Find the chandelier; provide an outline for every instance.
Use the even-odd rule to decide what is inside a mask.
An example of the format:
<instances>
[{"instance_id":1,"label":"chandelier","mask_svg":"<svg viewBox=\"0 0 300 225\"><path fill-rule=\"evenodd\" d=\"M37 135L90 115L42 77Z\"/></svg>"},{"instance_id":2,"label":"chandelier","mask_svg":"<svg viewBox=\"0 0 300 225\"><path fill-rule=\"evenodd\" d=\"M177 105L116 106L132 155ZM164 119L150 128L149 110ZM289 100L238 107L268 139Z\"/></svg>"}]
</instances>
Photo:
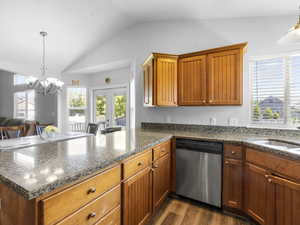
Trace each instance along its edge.
<instances>
[{"instance_id":1,"label":"chandelier","mask_svg":"<svg viewBox=\"0 0 300 225\"><path fill-rule=\"evenodd\" d=\"M299 15L297 24L295 25L291 28L288 31L278 42L280 44L293 44L300 43L300 6L299 9Z\"/></svg>"},{"instance_id":2,"label":"chandelier","mask_svg":"<svg viewBox=\"0 0 300 225\"><path fill-rule=\"evenodd\" d=\"M40 79L33 77L32 76L27 79L27 87L30 89L34 89L38 93L44 95L55 95L61 91L64 84L65 83L56 78L50 77L46 77L46 73L45 56L45 39L47 35L47 32L41 30L40 35L42 36L43 42L43 50L42 59L41 74Z\"/></svg>"}]
</instances>

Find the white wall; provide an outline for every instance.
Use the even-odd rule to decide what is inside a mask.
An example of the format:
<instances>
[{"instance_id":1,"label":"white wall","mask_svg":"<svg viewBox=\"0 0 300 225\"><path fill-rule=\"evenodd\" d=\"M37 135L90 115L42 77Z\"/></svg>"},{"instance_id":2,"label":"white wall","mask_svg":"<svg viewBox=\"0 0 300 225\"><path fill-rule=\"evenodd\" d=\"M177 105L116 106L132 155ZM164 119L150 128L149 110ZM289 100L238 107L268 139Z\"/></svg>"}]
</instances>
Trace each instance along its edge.
<instances>
[{"instance_id":1,"label":"white wall","mask_svg":"<svg viewBox=\"0 0 300 225\"><path fill-rule=\"evenodd\" d=\"M281 17L267 17L226 19L199 21L166 21L150 22L134 26L120 33L90 53L77 64L69 70L74 70L126 59L136 59L137 70L136 85L136 105L137 123L142 121L153 122L166 122L192 124L209 124L210 117L215 117L218 125L227 125L229 117L238 119L240 125L247 125L249 122L249 92L248 58L252 56L258 56L286 52L299 49L300 52L300 46L279 46L276 41L295 23L296 18L292 16L283 16ZM244 76L244 102L243 106L229 107L190 107L168 108L143 108L143 88L141 64L150 52L179 53L184 53L249 41L248 51L245 57Z\"/></svg>"},{"instance_id":2,"label":"white wall","mask_svg":"<svg viewBox=\"0 0 300 225\"><path fill-rule=\"evenodd\" d=\"M128 67L119 69L101 72L96 73L92 74L75 74L71 75L71 74L63 76L63 80L65 84L62 92L59 97L60 107L59 113L61 118L59 123L62 130L68 130L68 122L67 97L67 87L72 87L72 80L80 80L80 85L78 86L86 87L88 91L88 99L92 98L91 90L95 88L105 88L109 86L114 86L118 85L129 84L130 78L130 71ZM87 121L92 121L89 109L86 114L87 118ZM108 84L105 83L105 78L110 78L111 82ZM88 101L88 109L92 108L90 100Z\"/></svg>"},{"instance_id":3,"label":"white wall","mask_svg":"<svg viewBox=\"0 0 300 225\"><path fill-rule=\"evenodd\" d=\"M13 118L14 116L14 93L18 91L23 91L27 89L26 86L22 86L16 87L13 84L13 73L11 72L0 70L0 116L8 117ZM35 119L41 123L46 123L57 124L57 96L45 96L37 94L36 97L36 117Z\"/></svg>"}]
</instances>

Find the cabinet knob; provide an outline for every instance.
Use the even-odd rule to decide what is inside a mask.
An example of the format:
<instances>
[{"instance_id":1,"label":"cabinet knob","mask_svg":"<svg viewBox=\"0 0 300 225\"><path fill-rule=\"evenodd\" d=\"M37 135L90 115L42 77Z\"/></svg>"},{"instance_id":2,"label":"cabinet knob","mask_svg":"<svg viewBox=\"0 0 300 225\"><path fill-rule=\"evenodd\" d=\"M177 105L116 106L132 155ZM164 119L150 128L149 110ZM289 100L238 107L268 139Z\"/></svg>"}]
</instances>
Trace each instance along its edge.
<instances>
[{"instance_id":1,"label":"cabinet knob","mask_svg":"<svg viewBox=\"0 0 300 225\"><path fill-rule=\"evenodd\" d=\"M202 100L202 103L206 103L206 100Z\"/></svg>"},{"instance_id":2,"label":"cabinet knob","mask_svg":"<svg viewBox=\"0 0 300 225\"><path fill-rule=\"evenodd\" d=\"M95 187L91 187L87 192L88 194L95 193L96 192L96 188Z\"/></svg>"},{"instance_id":3,"label":"cabinet knob","mask_svg":"<svg viewBox=\"0 0 300 225\"><path fill-rule=\"evenodd\" d=\"M271 183L272 181L271 177L270 179L269 177L268 182Z\"/></svg>"},{"instance_id":4,"label":"cabinet knob","mask_svg":"<svg viewBox=\"0 0 300 225\"><path fill-rule=\"evenodd\" d=\"M153 164L153 168L158 168L158 165L157 164Z\"/></svg>"},{"instance_id":5,"label":"cabinet knob","mask_svg":"<svg viewBox=\"0 0 300 225\"><path fill-rule=\"evenodd\" d=\"M225 164L229 164L229 161L225 161Z\"/></svg>"},{"instance_id":6,"label":"cabinet knob","mask_svg":"<svg viewBox=\"0 0 300 225\"><path fill-rule=\"evenodd\" d=\"M267 180L269 177L269 175L266 174L265 177Z\"/></svg>"},{"instance_id":7,"label":"cabinet knob","mask_svg":"<svg viewBox=\"0 0 300 225\"><path fill-rule=\"evenodd\" d=\"M139 163L136 165L141 166L144 164L142 162L137 162Z\"/></svg>"},{"instance_id":8,"label":"cabinet knob","mask_svg":"<svg viewBox=\"0 0 300 225\"><path fill-rule=\"evenodd\" d=\"M88 219L90 219L96 217L96 214L97 213L93 212L88 215Z\"/></svg>"},{"instance_id":9,"label":"cabinet knob","mask_svg":"<svg viewBox=\"0 0 300 225\"><path fill-rule=\"evenodd\" d=\"M210 103L212 103L214 101L210 99L209 102Z\"/></svg>"},{"instance_id":10,"label":"cabinet knob","mask_svg":"<svg viewBox=\"0 0 300 225\"><path fill-rule=\"evenodd\" d=\"M231 151L231 154L234 155L237 153L235 151Z\"/></svg>"}]
</instances>

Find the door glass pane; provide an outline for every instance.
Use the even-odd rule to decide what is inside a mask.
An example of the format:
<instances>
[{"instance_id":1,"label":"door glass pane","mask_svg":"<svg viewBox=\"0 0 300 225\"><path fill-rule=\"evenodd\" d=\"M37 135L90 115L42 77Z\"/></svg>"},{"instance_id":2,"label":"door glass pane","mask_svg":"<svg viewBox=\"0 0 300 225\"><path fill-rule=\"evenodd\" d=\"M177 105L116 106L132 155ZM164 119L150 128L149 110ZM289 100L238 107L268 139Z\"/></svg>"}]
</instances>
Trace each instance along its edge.
<instances>
[{"instance_id":1,"label":"door glass pane","mask_svg":"<svg viewBox=\"0 0 300 225\"><path fill-rule=\"evenodd\" d=\"M114 117L115 125L120 126L126 126L126 95L115 95L113 100L114 106Z\"/></svg>"},{"instance_id":2,"label":"door glass pane","mask_svg":"<svg viewBox=\"0 0 300 225\"><path fill-rule=\"evenodd\" d=\"M107 98L104 96L96 96L96 121L97 123L100 122L106 121L107 103Z\"/></svg>"},{"instance_id":3,"label":"door glass pane","mask_svg":"<svg viewBox=\"0 0 300 225\"><path fill-rule=\"evenodd\" d=\"M27 108L28 106L27 110L28 116L27 114L27 119L30 120L34 120L35 118L35 91L32 90L27 92Z\"/></svg>"},{"instance_id":4,"label":"door glass pane","mask_svg":"<svg viewBox=\"0 0 300 225\"><path fill-rule=\"evenodd\" d=\"M15 117L18 118L22 119L26 119L26 92L18 92L16 93L15 94Z\"/></svg>"}]
</instances>

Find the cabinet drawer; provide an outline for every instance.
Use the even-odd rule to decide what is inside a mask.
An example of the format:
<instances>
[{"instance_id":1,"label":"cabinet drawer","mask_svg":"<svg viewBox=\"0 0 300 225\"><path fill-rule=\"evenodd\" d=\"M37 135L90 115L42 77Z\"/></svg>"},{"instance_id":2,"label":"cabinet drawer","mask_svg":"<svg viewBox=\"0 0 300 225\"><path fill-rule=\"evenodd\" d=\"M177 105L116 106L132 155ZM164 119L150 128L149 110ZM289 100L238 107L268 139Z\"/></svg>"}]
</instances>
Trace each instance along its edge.
<instances>
[{"instance_id":1,"label":"cabinet drawer","mask_svg":"<svg viewBox=\"0 0 300 225\"><path fill-rule=\"evenodd\" d=\"M42 219L44 225L48 225L53 224L77 210L92 200L95 199L105 192L118 185L121 181L121 170L120 165L115 167L104 172L89 179L51 196L41 201Z\"/></svg>"},{"instance_id":2,"label":"cabinet drawer","mask_svg":"<svg viewBox=\"0 0 300 225\"><path fill-rule=\"evenodd\" d=\"M146 151L146 152L138 156L128 160L123 163L123 179L126 179L130 177L138 172L151 165L152 159L152 152L150 151Z\"/></svg>"},{"instance_id":3,"label":"cabinet drawer","mask_svg":"<svg viewBox=\"0 0 300 225\"><path fill-rule=\"evenodd\" d=\"M121 223L121 211L120 207L118 207L113 210L107 215L97 223L94 225L120 225Z\"/></svg>"},{"instance_id":4,"label":"cabinet drawer","mask_svg":"<svg viewBox=\"0 0 300 225\"><path fill-rule=\"evenodd\" d=\"M224 156L228 158L238 159L242 159L243 157L242 147L238 145L225 144L224 147Z\"/></svg>"},{"instance_id":5,"label":"cabinet drawer","mask_svg":"<svg viewBox=\"0 0 300 225\"><path fill-rule=\"evenodd\" d=\"M270 169L275 172L282 174L295 179L300 180L300 172L299 174L300 168L300 163L290 160L279 157L276 156L270 153L265 153L255 149L247 148L246 153L246 159L247 161L265 168Z\"/></svg>"},{"instance_id":6,"label":"cabinet drawer","mask_svg":"<svg viewBox=\"0 0 300 225\"><path fill-rule=\"evenodd\" d=\"M154 161L167 154L170 153L171 147L171 141L169 140L165 142L160 144L157 146L153 148L153 161Z\"/></svg>"},{"instance_id":7,"label":"cabinet drawer","mask_svg":"<svg viewBox=\"0 0 300 225\"><path fill-rule=\"evenodd\" d=\"M87 205L76 212L57 224L58 225L76 225L74 224L83 225L92 225L94 224L111 210L114 208L119 206L121 202L121 191L120 184L119 186L108 192L103 195Z\"/></svg>"}]
</instances>

